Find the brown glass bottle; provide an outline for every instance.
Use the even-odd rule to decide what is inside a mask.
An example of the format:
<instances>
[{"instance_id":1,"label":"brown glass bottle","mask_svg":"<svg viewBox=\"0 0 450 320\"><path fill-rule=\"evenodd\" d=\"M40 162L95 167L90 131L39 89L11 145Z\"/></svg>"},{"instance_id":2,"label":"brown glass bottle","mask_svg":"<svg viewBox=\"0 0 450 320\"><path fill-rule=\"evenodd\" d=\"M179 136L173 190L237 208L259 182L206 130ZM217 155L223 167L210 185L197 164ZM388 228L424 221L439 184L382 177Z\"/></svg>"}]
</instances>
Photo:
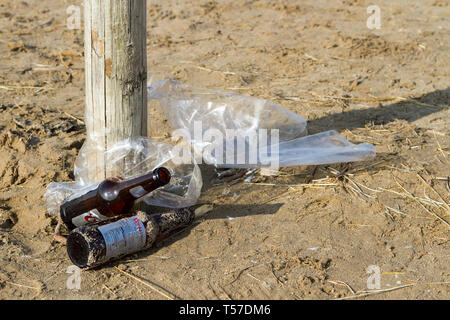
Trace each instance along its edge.
<instances>
[{"instance_id":1,"label":"brown glass bottle","mask_svg":"<svg viewBox=\"0 0 450 320\"><path fill-rule=\"evenodd\" d=\"M163 167L154 170L153 172L133 179L122 181L116 178L109 178L99 184L97 188L82 195L66 199L60 207L60 215L62 220L70 230L89 222L93 222L88 218L91 216L85 216L84 219L79 219L79 217L95 209L98 213L106 218L129 214L133 206L135 200L156 189L169 183L171 178L169 170ZM132 189L139 187L143 189L138 195L131 193Z\"/></svg>"},{"instance_id":2,"label":"brown glass bottle","mask_svg":"<svg viewBox=\"0 0 450 320\"><path fill-rule=\"evenodd\" d=\"M71 231L67 239L67 250L69 257L74 264L81 268L92 268L100 265L110 260L119 258L152 247L158 240L168 236L174 231L187 226L193 222L195 218L195 211L191 208L185 208L151 216L141 211L136 212L134 216L122 219L118 217L112 219L91 224L79 227Z\"/></svg>"}]
</instances>

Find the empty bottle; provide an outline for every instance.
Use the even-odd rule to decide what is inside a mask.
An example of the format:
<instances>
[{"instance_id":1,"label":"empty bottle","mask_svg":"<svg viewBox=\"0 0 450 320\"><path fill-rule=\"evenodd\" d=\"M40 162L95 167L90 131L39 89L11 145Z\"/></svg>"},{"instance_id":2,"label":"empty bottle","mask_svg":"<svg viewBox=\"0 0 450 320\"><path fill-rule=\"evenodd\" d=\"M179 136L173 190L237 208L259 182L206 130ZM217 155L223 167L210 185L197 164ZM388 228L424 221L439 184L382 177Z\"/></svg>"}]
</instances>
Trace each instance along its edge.
<instances>
[{"instance_id":1,"label":"empty bottle","mask_svg":"<svg viewBox=\"0 0 450 320\"><path fill-rule=\"evenodd\" d=\"M171 174L167 168L161 167L156 169L151 173L135 178L129 180L121 181L117 178L109 178L99 184L97 188L82 195L66 199L60 207L60 215L62 220L70 230L85 224L121 215L125 215L129 214L134 204L134 201L146 194L156 189L169 183L171 178ZM131 191L137 187L141 187L140 191L136 193Z\"/></svg>"},{"instance_id":2,"label":"empty bottle","mask_svg":"<svg viewBox=\"0 0 450 320\"><path fill-rule=\"evenodd\" d=\"M134 216L125 218L118 217L108 220L82 226L71 231L67 239L67 250L69 257L74 264L81 268L90 268L98 266L112 259L116 259L151 247L158 241L168 236L174 231L187 226L191 224L195 218L195 211L191 208L184 208L160 214L149 215L142 211L138 211Z\"/></svg>"}]
</instances>

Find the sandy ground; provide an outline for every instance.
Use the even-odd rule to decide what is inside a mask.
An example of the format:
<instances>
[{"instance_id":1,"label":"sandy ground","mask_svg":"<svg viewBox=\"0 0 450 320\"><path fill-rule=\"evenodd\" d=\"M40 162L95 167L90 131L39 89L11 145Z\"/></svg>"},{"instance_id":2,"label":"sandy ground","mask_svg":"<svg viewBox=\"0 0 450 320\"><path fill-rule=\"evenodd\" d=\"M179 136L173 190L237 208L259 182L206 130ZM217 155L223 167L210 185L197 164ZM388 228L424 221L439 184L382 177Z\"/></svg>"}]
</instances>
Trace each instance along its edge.
<instances>
[{"instance_id":1,"label":"sandy ground","mask_svg":"<svg viewBox=\"0 0 450 320\"><path fill-rule=\"evenodd\" d=\"M84 84L83 29L69 30L66 26L67 8L82 1L40 0L0 1L0 299L167 299L148 285L157 286L181 299L335 299L361 295L367 288L369 266L379 266L381 291L362 299L449 299L450 268L449 209L449 119L450 9L447 1L375 1L381 9L381 29L368 30L366 8L374 3L362 0L260 1L148 1L148 64L153 80L173 78L191 85L226 90L269 99L308 119L311 134L335 128L353 142L368 142L377 145L377 158L373 161L353 164L282 169L278 176L257 176L252 184L218 181L211 168L203 168L205 184L200 202L214 204L214 210L198 223L151 250L91 271L81 271L81 290L67 289L69 260L63 245L52 240L57 219L47 214L43 196L48 182L73 180L73 163L85 137L84 116ZM157 125L161 118L152 107L151 136L168 138L168 125ZM408 98L410 102L400 101L394 97ZM393 98L382 101L374 98Z\"/></svg>"}]
</instances>

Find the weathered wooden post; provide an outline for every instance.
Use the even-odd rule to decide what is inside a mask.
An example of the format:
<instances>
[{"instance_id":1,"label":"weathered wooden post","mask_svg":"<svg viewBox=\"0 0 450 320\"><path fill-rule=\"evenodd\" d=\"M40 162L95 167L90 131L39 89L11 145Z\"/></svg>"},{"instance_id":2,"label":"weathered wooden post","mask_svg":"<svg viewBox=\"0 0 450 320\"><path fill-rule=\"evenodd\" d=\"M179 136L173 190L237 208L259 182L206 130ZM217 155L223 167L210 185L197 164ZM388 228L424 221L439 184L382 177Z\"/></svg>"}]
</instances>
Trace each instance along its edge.
<instances>
[{"instance_id":1,"label":"weathered wooden post","mask_svg":"<svg viewBox=\"0 0 450 320\"><path fill-rule=\"evenodd\" d=\"M91 179L102 180L117 173L107 171L102 149L107 150L115 143L130 137L147 135L147 93L146 89L147 81L146 38L146 0L84 0L85 14L85 65L86 87L86 122L88 138L95 142L99 151L88 159L93 168L89 174Z\"/></svg>"}]
</instances>

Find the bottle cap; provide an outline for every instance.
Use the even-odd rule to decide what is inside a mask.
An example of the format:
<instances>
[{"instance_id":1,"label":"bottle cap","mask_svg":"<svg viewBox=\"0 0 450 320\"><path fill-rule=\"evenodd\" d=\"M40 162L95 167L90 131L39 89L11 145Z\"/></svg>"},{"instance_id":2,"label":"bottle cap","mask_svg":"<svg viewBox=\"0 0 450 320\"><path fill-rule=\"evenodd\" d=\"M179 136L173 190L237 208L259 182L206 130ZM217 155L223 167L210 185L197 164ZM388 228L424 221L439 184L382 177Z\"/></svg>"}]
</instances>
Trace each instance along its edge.
<instances>
[{"instance_id":1,"label":"bottle cap","mask_svg":"<svg viewBox=\"0 0 450 320\"><path fill-rule=\"evenodd\" d=\"M168 169L164 167L161 167L154 170L153 173L158 181L162 184L164 185L169 183L171 179L171 175L169 170Z\"/></svg>"}]
</instances>

